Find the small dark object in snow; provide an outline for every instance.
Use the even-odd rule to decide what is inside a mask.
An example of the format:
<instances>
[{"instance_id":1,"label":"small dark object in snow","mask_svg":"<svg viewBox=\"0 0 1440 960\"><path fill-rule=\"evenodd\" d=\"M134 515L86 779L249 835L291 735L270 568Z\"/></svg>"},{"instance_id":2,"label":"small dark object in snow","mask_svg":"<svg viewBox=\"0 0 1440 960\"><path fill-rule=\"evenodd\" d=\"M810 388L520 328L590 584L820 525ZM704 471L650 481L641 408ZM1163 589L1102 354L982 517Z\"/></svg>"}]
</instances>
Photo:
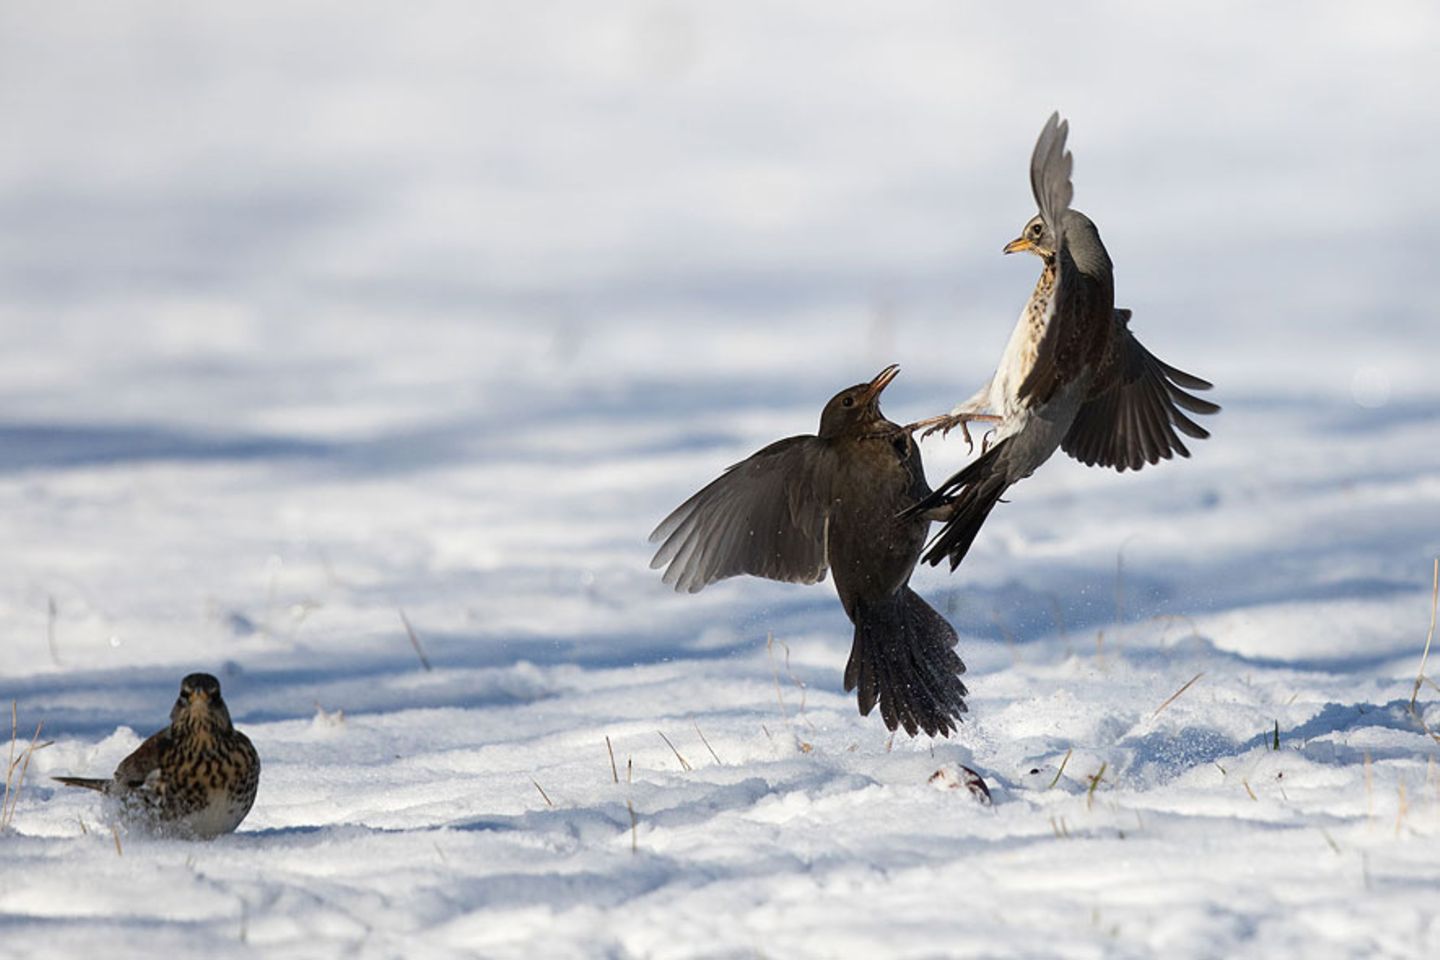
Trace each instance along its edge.
<instances>
[{"instance_id":1,"label":"small dark object in snow","mask_svg":"<svg viewBox=\"0 0 1440 960\"><path fill-rule=\"evenodd\" d=\"M994 805L991 794L983 778L971 768L961 765L946 765L930 776L929 781L936 789L951 790L966 789L975 800L986 806Z\"/></svg>"}]
</instances>

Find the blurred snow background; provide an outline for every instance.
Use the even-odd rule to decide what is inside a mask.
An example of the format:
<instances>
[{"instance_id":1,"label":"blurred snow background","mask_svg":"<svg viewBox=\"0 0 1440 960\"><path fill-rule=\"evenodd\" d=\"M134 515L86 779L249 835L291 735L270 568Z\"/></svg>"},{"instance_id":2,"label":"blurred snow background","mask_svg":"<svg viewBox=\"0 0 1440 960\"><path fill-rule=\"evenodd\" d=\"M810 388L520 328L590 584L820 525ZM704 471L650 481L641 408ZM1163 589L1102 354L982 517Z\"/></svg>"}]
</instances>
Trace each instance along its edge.
<instances>
[{"instance_id":1,"label":"blurred snow background","mask_svg":"<svg viewBox=\"0 0 1440 960\"><path fill-rule=\"evenodd\" d=\"M1440 552L1440 335L1430 277L1437 252L1440 10L1430 3L997 5L449 3L70 4L16 1L0 11L0 694L43 739L2 845L0 954L420 955L576 955L1276 955L1419 956L1440 947L1432 900L1440 871L1440 750L1406 711L1429 619L1431 558ZM1025 166L1037 131L1053 108L1071 119L1077 206L1097 219L1117 266L1118 297L1155 353L1214 381L1224 410L1193 460L1117 477L1057 459L1013 492L956 576L925 570L915 582L960 628L975 712L954 742L894 741L839 691L849 628L830 591L742 581L675 598L648 569L647 531L682 497L766 441L812 428L825 398L893 361L905 368L885 407L896 421L941 412L988 376L1035 276L1035 261L998 253L1033 211ZM119 857L91 799L51 789L50 773L102 774L162 721L180 676L212 670L267 763L259 802L239 835L201 846L127 838ZM976 767L996 789L993 810L928 785L932 771L957 762ZM959 441L926 447L934 479L966 459ZM398 615L403 608L435 669L421 669ZM1421 714L1440 727L1435 687L1425 687Z\"/></svg>"}]
</instances>

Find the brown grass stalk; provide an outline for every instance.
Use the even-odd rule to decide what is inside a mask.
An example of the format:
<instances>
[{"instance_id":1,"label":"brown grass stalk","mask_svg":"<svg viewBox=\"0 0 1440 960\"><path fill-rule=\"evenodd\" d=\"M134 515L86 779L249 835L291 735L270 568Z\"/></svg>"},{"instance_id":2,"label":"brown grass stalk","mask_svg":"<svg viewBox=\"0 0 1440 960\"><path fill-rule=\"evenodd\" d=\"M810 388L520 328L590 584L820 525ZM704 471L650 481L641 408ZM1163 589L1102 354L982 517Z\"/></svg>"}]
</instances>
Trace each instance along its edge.
<instances>
[{"instance_id":1,"label":"brown grass stalk","mask_svg":"<svg viewBox=\"0 0 1440 960\"><path fill-rule=\"evenodd\" d=\"M430 672L433 668L421 645L419 637L402 609L397 609L401 621L405 629L410 642L425 671Z\"/></svg>"},{"instance_id":2,"label":"brown grass stalk","mask_svg":"<svg viewBox=\"0 0 1440 960\"><path fill-rule=\"evenodd\" d=\"M1108 762L1102 762L1101 768L1090 778L1090 783L1087 793L1087 809L1092 809L1095 793L1108 767Z\"/></svg>"},{"instance_id":3,"label":"brown grass stalk","mask_svg":"<svg viewBox=\"0 0 1440 960\"><path fill-rule=\"evenodd\" d=\"M1409 711L1428 735L1440 743L1440 735L1430 729L1417 708L1417 701L1420 690L1427 679L1426 670L1428 659L1435 633L1437 620L1437 607L1440 607L1440 556L1434 559L1432 578L1432 607L1430 621L1422 657L1409 704Z\"/></svg>"},{"instance_id":4,"label":"brown grass stalk","mask_svg":"<svg viewBox=\"0 0 1440 960\"><path fill-rule=\"evenodd\" d=\"M1174 702L1204 675L1202 670L1185 683L1173 694L1167 699L1152 713L1151 720L1155 719L1160 713Z\"/></svg>"},{"instance_id":5,"label":"brown grass stalk","mask_svg":"<svg viewBox=\"0 0 1440 960\"><path fill-rule=\"evenodd\" d=\"M692 716L692 723L695 727L696 731L707 750L718 765L724 765L699 726L697 721Z\"/></svg>"},{"instance_id":6,"label":"brown grass stalk","mask_svg":"<svg viewBox=\"0 0 1440 960\"><path fill-rule=\"evenodd\" d=\"M50 741L40 745L39 738L43 725L43 720L38 723L32 739L19 757L15 756L16 745L17 741L15 728L18 722L17 707L12 701L12 737L10 751L10 759L7 769L3 802L0 806L0 830L8 829L13 822L30 761L35 751L50 745Z\"/></svg>"},{"instance_id":7,"label":"brown grass stalk","mask_svg":"<svg viewBox=\"0 0 1440 960\"><path fill-rule=\"evenodd\" d=\"M1072 755L1073 748L1067 748L1067 751L1055 775L1047 786L1047 789L1053 789L1057 784Z\"/></svg>"},{"instance_id":8,"label":"brown grass stalk","mask_svg":"<svg viewBox=\"0 0 1440 960\"><path fill-rule=\"evenodd\" d=\"M682 770L687 771L693 770L693 768L663 732L657 730L657 733L675 755L681 766Z\"/></svg>"}]
</instances>

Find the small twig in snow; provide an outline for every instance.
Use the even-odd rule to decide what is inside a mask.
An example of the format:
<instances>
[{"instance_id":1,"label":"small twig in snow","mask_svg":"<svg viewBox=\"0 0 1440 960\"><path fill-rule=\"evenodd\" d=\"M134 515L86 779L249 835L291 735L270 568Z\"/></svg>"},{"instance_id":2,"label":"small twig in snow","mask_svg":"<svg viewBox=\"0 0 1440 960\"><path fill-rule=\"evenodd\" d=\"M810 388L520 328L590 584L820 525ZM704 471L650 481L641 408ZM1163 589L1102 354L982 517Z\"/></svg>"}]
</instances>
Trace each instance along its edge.
<instances>
[{"instance_id":1,"label":"small twig in snow","mask_svg":"<svg viewBox=\"0 0 1440 960\"><path fill-rule=\"evenodd\" d=\"M1152 720L1181 696L1195 683L1205 674L1202 670L1184 684L1173 694L1160 705L1152 714Z\"/></svg>"},{"instance_id":2,"label":"small twig in snow","mask_svg":"<svg viewBox=\"0 0 1440 960\"><path fill-rule=\"evenodd\" d=\"M10 741L9 754L6 767L5 788L3 797L0 801L0 825L4 822L4 813L9 807L11 787L11 780L15 766L15 754L18 735L18 702L12 699L12 734Z\"/></svg>"},{"instance_id":3,"label":"small twig in snow","mask_svg":"<svg viewBox=\"0 0 1440 960\"><path fill-rule=\"evenodd\" d=\"M673 744L663 732L657 730L657 733L661 738L670 748L677 758L681 766L684 771L691 771L693 768L680 753Z\"/></svg>"},{"instance_id":4,"label":"small twig in snow","mask_svg":"<svg viewBox=\"0 0 1440 960\"><path fill-rule=\"evenodd\" d=\"M1090 778L1090 783L1087 793L1087 809L1093 808L1093 801L1095 793L1108 767L1108 762L1102 762L1101 768Z\"/></svg>"},{"instance_id":5,"label":"small twig in snow","mask_svg":"<svg viewBox=\"0 0 1440 960\"><path fill-rule=\"evenodd\" d=\"M1416 706L1418 695L1423 684L1428 679L1425 674L1429 654L1436 629L1437 615L1437 606L1440 606L1440 556L1434 562L1432 577L1432 611L1425 645L1420 665L1408 709L1426 733L1440 743L1440 736L1429 728Z\"/></svg>"},{"instance_id":6,"label":"small twig in snow","mask_svg":"<svg viewBox=\"0 0 1440 960\"><path fill-rule=\"evenodd\" d=\"M707 750L718 765L723 765L723 763L699 727L698 722L692 716L692 722L699 736Z\"/></svg>"},{"instance_id":7,"label":"small twig in snow","mask_svg":"<svg viewBox=\"0 0 1440 960\"><path fill-rule=\"evenodd\" d=\"M32 739L20 757L12 760L6 776L5 801L6 806L0 809L0 829L8 828L12 824L19 801L30 760L36 750L49 746L53 741L39 745L38 740L43 724L43 720L38 723ZM19 776L15 778L13 792L11 788L11 780L17 764L19 768ZM14 755L15 740L12 733L11 756Z\"/></svg>"},{"instance_id":8,"label":"small twig in snow","mask_svg":"<svg viewBox=\"0 0 1440 960\"><path fill-rule=\"evenodd\" d=\"M800 701L796 715L814 730L814 725L805 714L807 699L807 686L795 676L790 664L790 647L782 641L775 639L773 631L767 631L767 655L770 659L775 680L777 699L781 709L782 717L788 727L791 726L790 719L783 696L780 680L779 668L775 662L773 648L777 644L784 649L784 670L789 679L800 691ZM802 749L808 745L802 744Z\"/></svg>"},{"instance_id":9,"label":"small twig in snow","mask_svg":"<svg viewBox=\"0 0 1440 960\"><path fill-rule=\"evenodd\" d=\"M1053 789L1058 782L1073 752L1073 748L1067 748L1067 751L1055 775L1047 786L1047 789Z\"/></svg>"},{"instance_id":10,"label":"small twig in snow","mask_svg":"<svg viewBox=\"0 0 1440 960\"><path fill-rule=\"evenodd\" d=\"M432 670L432 666L423 650L417 634L407 617L403 609L396 609L404 626L411 644L424 669L428 672Z\"/></svg>"}]
</instances>

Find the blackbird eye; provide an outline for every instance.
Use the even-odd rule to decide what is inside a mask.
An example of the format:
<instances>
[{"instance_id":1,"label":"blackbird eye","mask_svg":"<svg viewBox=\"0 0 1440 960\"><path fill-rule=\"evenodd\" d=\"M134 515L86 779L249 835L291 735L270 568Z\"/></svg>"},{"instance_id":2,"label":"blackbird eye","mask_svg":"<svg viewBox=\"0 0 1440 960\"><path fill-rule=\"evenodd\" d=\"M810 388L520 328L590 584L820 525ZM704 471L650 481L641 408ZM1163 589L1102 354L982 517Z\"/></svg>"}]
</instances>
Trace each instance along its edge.
<instances>
[{"instance_id":1,"label":"blackbird eye","mask_svg":"<svg viewBox=\"0 0 1440 960\"><path fill-rule=\"evenodd\" d=\"M845 396L842 401L843 406L848 407L846 408L854 406L854 401L853 397L849 396Z\"/></svg>"}]
</instances>

